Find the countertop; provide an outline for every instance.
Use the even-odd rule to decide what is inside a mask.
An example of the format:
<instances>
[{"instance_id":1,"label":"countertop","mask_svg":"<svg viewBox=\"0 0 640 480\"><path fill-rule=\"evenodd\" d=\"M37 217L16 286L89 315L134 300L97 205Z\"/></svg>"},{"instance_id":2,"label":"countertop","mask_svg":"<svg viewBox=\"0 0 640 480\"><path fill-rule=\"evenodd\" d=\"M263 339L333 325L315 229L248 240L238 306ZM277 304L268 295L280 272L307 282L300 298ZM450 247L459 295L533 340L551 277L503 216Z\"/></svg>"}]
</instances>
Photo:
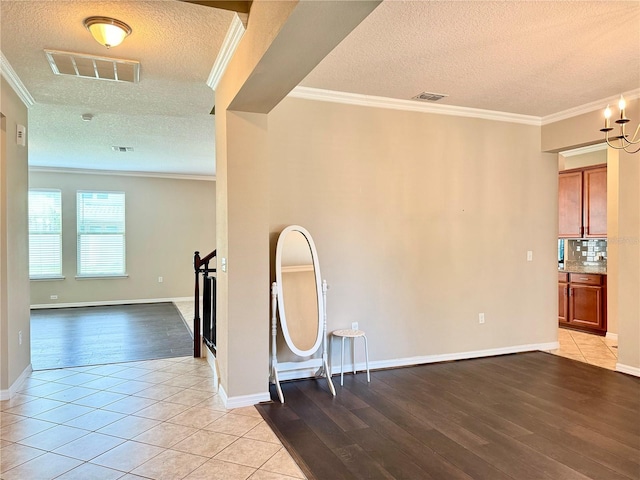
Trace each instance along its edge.
<instances>
[{"instance_id":1,"label":"countertop","mask_svg":"<svg viewBox=\"0 0 640 480\"><path fill-rule=\"evenodd\" d=\"M562 268L558 268L558 273L572 273L591 274L595 274L606 275L607 273L606 267L598 266L566 266Z\"/></svg>"}]
</instances>

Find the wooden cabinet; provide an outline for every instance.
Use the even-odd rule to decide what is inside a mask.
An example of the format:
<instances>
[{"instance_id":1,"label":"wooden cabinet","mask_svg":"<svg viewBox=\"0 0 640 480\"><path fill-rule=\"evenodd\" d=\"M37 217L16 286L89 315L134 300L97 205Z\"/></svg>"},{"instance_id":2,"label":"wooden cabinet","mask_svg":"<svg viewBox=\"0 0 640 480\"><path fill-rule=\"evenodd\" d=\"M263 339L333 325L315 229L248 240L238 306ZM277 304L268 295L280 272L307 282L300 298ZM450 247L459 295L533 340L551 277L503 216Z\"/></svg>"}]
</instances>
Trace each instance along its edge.
<instances>
[{"instance_id":1,"label":"wooden cabinet","mask_svg":"<svg viewBox=\"0 0 640 480\"><path fill-rule=\"evenodd\" d=\"M590 169L583 171L584 199L583 205L584 213L584 237L607 237L607 167L601 167L603 168Z\"/></svg>"},{"instance_id":2,"label":"wooden cabinet","mask_svg":"<svg viewBox=\"0 0 640 480\"><path fill-rule=\"evenodd\" d=\"M605 335L607 327L606 316L606 275L571 273L567 274L559 274L558 290L559 294L559 325L596 334Z\"/></svg>"},{"instance_id":3,"label":"wooden cabinet","mask_svg":"<svg viewBox=\"0 0 640 480\"><path fill-rule=\"evenodd\" d=\"M559 238L602 238L607 236L607 166L597 166L565 171L559 174L558 193L559 215Z\"/></svg>"},{"instance_id":4,"label":"wooden cabinet","mask_svg":"<svg viewBox=\"0 0 640 480\"><path fill-rule=\"evenodd\" d=\"M583 197L583 175L582 171L559 174L558 193L559 191L559 238L581 238L583 233L582 224L583 215L582 213Z\"/></svg>"},{"instance_id":5,"label":"wooden cabinet","mask_svg":"<svg viewBox=\"0 0 640 480\"><path fill-rule=\"evenodd\" d=\"M569 316L568 289L568 273L558 273L558 291L559 297L558 306L559 304L558 319L560 324L567 323Z\"/></svg>"}]
</instances>

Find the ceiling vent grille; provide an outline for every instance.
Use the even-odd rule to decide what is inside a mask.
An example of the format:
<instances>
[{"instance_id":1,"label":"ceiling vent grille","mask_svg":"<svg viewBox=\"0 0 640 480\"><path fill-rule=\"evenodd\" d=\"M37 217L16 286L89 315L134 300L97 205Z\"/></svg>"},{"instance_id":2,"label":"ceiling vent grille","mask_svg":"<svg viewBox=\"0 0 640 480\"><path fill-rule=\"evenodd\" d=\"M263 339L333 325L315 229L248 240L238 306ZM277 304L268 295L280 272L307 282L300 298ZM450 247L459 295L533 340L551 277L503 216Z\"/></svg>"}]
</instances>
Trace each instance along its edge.
<instances>
[{"instance_id":1,"label":"ceiling vent grille","mask_svg":"<svg viewBox=\"0 0 640 480\"><path fill-rule=\"evenodd\" d=\"M446 94L442 94L427 92L423 92L411 98L420 101L431 102L435 102L449 96Z\"/></svg>"},{"instance_id":2,"label":"ceiling vent grille","mask_svg":"<svg viewBox=\"0 0 640 480\"><path fill-rule=\"evenodd\" d=\"M125 60L87 55L62 51L48 50L44 50L52 70L55 75L66 75L87 78L132 83L139 83L140 63L136 61Z\"/></svg>"},{"instance_id":3,"label":"ceiling vent grille","mask_svg":"<svg viewBox=\"0 0 640 480\"><path fill-rule=\"evenodd\" d=\"M122 153L129 152L133 152L135 148L131 147L117 146L113 146L111 147L114 152L124 152Z\"/></svg>"}]
</instances>

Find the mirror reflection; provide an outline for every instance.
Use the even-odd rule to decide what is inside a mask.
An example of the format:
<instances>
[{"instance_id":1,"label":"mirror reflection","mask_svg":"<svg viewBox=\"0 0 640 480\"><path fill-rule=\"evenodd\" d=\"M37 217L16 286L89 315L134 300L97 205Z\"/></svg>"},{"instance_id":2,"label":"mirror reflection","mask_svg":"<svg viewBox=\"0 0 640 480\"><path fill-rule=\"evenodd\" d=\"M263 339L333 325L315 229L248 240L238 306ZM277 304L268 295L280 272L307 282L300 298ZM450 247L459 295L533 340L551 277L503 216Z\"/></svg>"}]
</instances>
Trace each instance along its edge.
<instances>
[{"instance_id":1,"label":"mirror reflection","mask_svg":"<svg viewBox=\"0 0 640 480\"><path fill-rule=\"evenodd\" d=\"M318 289L311 248L307 239L300 231L293 230L287 233L282 249L280 282L282 290L282 298L280 304L284 306L287 330L291 341L296 348L303 351L312 350L316 344L319 334L319 322Z\"/></svg>"}]
</instances>

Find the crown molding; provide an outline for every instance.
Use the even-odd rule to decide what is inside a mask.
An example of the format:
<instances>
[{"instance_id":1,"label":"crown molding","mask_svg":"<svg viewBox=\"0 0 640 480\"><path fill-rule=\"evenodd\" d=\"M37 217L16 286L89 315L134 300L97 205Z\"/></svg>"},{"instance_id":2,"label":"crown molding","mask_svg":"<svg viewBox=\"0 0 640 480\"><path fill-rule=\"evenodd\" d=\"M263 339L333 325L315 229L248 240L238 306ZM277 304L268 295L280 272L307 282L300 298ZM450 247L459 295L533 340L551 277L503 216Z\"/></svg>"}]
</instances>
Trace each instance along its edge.
<instances>
[{"instance_id":1,"label":"crown molding","mask_svg":"<svg viewBox=\"0 0 640 480\"><path fill-rule=\"evenodd\" d=\"M429 113L484 119L537 126L541 126L541 117L517 114L457 106L420 103L414 100L408 100L366 95L298 86L289 93L289 97L353 105Z\"/></svg>"},{"instance_id":2,"label":"crown molding","mask_svg":"<svg viewBox=\"0 0 640 480\"><path fill-rule=\"evenodd\" d=\"M80 174L103 175L160 178L184 180L216 181L216 175L211 175L179 174L156 172L125 171L117 170L80 169L76 168L56 167L33 166L29 166L29 172Z\"/></svg>"},{"instance_id":3,"label":"crown molding","mask_svg":"<svg viewBox=\"0 0 640 480\"><path fill-rule=\"evenodd\" d=\"M620 95L616 95L595 101L576 107L543 117L542 118L542 125L548 124L563 120L583 114L592 112L598 110L604 111L604 107L608 104L616 105ZM625 92L621 92L627 101L640 98L640 88Z\"/></svg>"},{"instance_id":4,"label":"crown molding","mask_svg":"<svg viewBox=\"0 0 640 480\"><path fill-rule=\"evenodd\" d=\"M211 71L206 83L211 89L215 91L239 43L243 36L246 29L237 13L233 18Z\"/></svg>"},{"instance_id":5,"label":"crown molding","mask_svg":"<svg viewBox=\"0 0 640 480\"><path fill-rule=\"evenodd\" d=\"M36 103L34 99L6 58L4 54L0 50L0 73L7 81L28 109Z\"/></svg>"}]
</instances>

